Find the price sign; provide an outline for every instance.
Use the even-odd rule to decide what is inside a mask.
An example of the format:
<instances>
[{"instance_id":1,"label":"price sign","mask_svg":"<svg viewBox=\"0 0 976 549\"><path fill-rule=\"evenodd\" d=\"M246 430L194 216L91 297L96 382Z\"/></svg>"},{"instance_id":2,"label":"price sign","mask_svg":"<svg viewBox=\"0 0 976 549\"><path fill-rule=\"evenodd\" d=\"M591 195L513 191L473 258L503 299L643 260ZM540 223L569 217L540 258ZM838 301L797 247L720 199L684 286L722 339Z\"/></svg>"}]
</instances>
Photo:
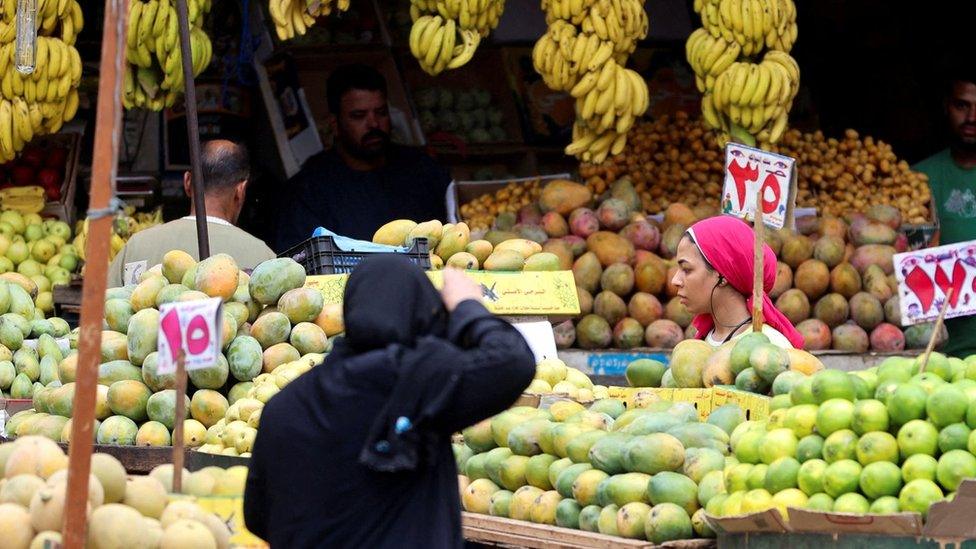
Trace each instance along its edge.
<instances>
[{"instance_id":1,"label":"price sign","mask_svg":"<svg viewBox=\"0 0 976 549\"><path fill-rule=\"evenodd\" d=\"M140 261L126 263L123 268L123 285L131 285L138 284L140 278L148 268L148 260L142 260Z\"/></svg>"},{"instance_id":2,"label":"price sign","mask_svg":"<svg viewBox=\"0 0 976 549\"><path fill-rule=\"evenodd\" d=\"M537 362L550 358L557 358L557 350L551 324L547 321L541 321L539 322L519 322L512 324L521 334L532 351Z\"/></svg>"},{"instance_id":3,"label":"price sign","mask_svg":"<svg viewBox=\"0 0 976 549\"><path fill-rule=\"evenodd\" d=\"M784 225L791 200L795 199L790 192L792 181L795 176L795 159L785 156L729 142L726 148L725 173L721 204L723 213L746 219L753 219L758 195L761 189L761 204L764 224L775 229L781 229Z\"/></svg>"},{"instance_id":4,"label":"price sign","mask_svg":"<svg viewBox=\"0 0 976 549\"><path fill-rule=\"evenodd\" d=\"M219 297L192 301L163 304L160 308L160 320L157 343L158 357L158 371L162 374L174 373L181 349L184 354L184 363L187 370L206 368L216 363L220 352L222 340L222 301Z\"/></svg>"},{"instance_id":5,"label":"price sign","mask_svg":"<svg viewBox=\"0 0 976 549\"><path fill-rule=\"evenodd\" d=\"M950 296L945 318L952 318L976 314L976 240L893 255L893 263L898 284L899 302L902 322L905 326L936 320L947 296Z\"/></svg>"}]
</instances>

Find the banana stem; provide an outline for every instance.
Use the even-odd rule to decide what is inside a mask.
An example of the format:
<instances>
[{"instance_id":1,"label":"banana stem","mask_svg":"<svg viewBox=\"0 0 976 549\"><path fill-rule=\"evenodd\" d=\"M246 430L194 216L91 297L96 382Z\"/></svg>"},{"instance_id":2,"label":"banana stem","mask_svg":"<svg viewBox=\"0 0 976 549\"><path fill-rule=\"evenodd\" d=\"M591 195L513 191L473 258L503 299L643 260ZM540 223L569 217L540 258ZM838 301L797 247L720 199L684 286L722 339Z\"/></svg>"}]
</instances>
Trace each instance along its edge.
<instances>
[{"instance_id":1,"label":"banana stem","mask_svg":"<svg viewBox=\"0 0 976 549\"><path fill-rule=\"evenodd\" d=\"M731 140L750 147L756 147L756 138L744 128L730 121L730 134Z\"/></svg>"}]
</instances>

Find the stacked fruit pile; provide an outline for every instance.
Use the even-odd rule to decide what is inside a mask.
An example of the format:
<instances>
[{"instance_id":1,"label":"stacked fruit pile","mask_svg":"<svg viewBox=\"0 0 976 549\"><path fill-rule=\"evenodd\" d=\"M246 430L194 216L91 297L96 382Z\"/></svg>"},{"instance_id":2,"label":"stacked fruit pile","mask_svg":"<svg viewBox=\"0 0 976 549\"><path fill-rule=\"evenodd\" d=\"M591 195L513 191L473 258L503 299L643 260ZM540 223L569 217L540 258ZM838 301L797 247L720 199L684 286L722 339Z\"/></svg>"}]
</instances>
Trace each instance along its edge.
<instances>
[{"instance_id":1,"label":"stacked fruit pile","mask_svg":"<svg viewBox=\"0 0 976 549\"><path fill-rule=\"evenodd\" d=\"M62 185L66 176L67 163L69 151L64 147L53 143L49 146L43 147L32 144L25 147L20 156L16 160L0 165L0 189L23 187L38 186L43 190L40 203L29 208L35 213L39 212L44 206L45 199L55 201L61 199ZM4 209L10 209L3 201L0 194L0 206Z\"/></svg>"},{"instance_id":2,"label":"stacked fruit pile","mask_svg":"<svg viewBox=\"0 0 976 549\"><path fill-rule=\"evenodd\" d=\"M158 479L165 476L165 470L154 471L152 476L127 478L126 470L117 459L109 455L96 453L91 456L91 474L88 487L89 517L87 521L88 547L229 547L231 534L225 522L215 514L206 512L195 503L184 500L169 501L166 485ZM19 549L60 546L65 508L68 458L54 442L40 437L26 437L0 446L0 468L5 478L0 484L0 529L4 535L4 547ZM220 484L227 493L242 493L244 478L237 472L219 470L206 472L212 486L216 484L219 472Z\"/></svg>"},{"instance_id":3,"label":"stacked fruit pile","mask_svg":"<svg viewBox=\"0 0 976 549\"><path fill-rule=\"evenodd\" d=\"M511 220L510 226L514 224L515 213L524 207L537 202L540 192L540 179L523 182L511 182L503 188L494 193L487 193L467 203L460 206L461 216L472 231L487 231L495 222L496 218L503 215Z\"/></svg>"},{"instance_id":4,"label":"stacked fruit pile","mask_svg":"<svg viewBox=\"0 0 976 549\"><path fill-rule=\"evenodd\" d=\"M657 361L646 359L635 360L626 368L626 376L631 386L638 387L690 388L707 388L719 385L734 385L741 390L759 394L779 394L790 389L798 380L824 369L823 364L811 354L801 350L780 348L773 344L764 333L750 333L734 341L729 342L716 349L701 340L686 340L677 344L671 353L669 368Z\"/></svg>"},{"instance_id":5,"label":"stacked fruit pile","mask_svg":"<svg viewBox=\"0 0 976 549\"><path fill-rule=\"evenodd\" d=\"M693 404L650 400L641 403L647 407L629 410L618 400L598 400L587 409L574 402L556 402L548 411L518 406L463 430L464 442L454 447L459 469L463 507L467 511L662 543L671 540L715 536L705 522L700 502L723 490L722 472L729 460L729 435L746 417L737 405L727 405L714 410L703 424Z\"/></svg>"},{"instance_id":6,"label":"stacked fruit pile","mask_svg":"<svg viewBox=\"0 0 976 549\"><path fill-rule=\"evenodd\" d=\"M548 358L536 364L536 373L533 380L524 392L532 394L557 394L566 396L580 402L590 402L596 399L604 399L608 397L608 387L599 385L595 385L586 374L574 368L568 367L559 358Z\"/></svg>"},{"instance_id":7,"label":"stacked fruit pile","mask_svg":"<svg viewBox=\"0 0 976 549\"><path fill-rule=\"evenodd\" d=\"M711 128L719 131L718 143L721 148L731 139L765 148L781 139L787 127L789 110L799 89L799 67L789 53L797 37L796 8L793 0L698 0L694 8L701 16L703 26L691 34L686 43L687 58L695 74L698 88L704 95L702 99L703 118Z\"/></svg>"},{"instance_id":8,"label":"stacked fruit pile","mask_svg":"<svg viewBox=\"0 0 976 549\"><path fill-rule=\"evenodd\" d=\"M798 191L797 204L801 207L816 207L821 214L840 216L850 211L863 211L873 205L897 206L906 222L916 224L929 222L930 193L926 175L912 171L908 163L898 158L890 145L868 136L862 138L855 130L848 130L839 138L826 138L822 132L802 133L798 130L788 130L778 145L771 146L771 150L797 159ZM645 212L661 212L673 203L704 204L717 209L723 181L725 152L717 145L712 131L699 120L690 120L687 114L680 112L673 117L667 116L637 124L631 133L625 151L600 164L580 164L580 174L596 193L601 193L618 178L628 176L641 196Z\"/></svg>"},{"instance_id":9,"label":"stacked fruit pile","mask_svg":"<svg viewBox=\"0 0 976 549\"><path fill-rule=\"evenodd\" d=\"M921 359L889 358L878 367L850 374L830 369L797 381L788 392L773 398L773 412L767 421L742 423L731 435L730 442L738 464L729 464L720 475L721 491L705 504L709 515L726 516L760 511L785 502L791 506L829 512L876 513L916 512L925 517L931 504L952 496L963 479L976 477L976 437L970 436L976 421L974 362L949 358L933 353L924 372L920 372Z\"/></svg>"},{"instance_id":10,"label":"stacked fruit pile","mask_svg":"<svg viewBox=\"0 0 976 549\"><path fill-rule=\"evenodd\" d=\"M527 261L562 270L573 269L581 306L581 317L576 323L564 322L555 328L557 343L562 349L575 344L584 349L649 347L672 347L686 336L692 317L676 296L678 290L670 283L678 268L673 261L679 240L693 222L719 213L701 204L693 210L681 203L671 203L660 222L642 215L639 194L628 176L617 178L607 191L595 197L586 186L563 180L551 181L541 192L538 203L521 207L516 215L504 211L495 218L492 229L480 236L498 251L516 246L535 251ZM776 285L770 293L776 304L805 336L807 350L833 349L861 353L868 350L889 351L925 347L932 330L931 323L910 327L902 332L892 255L907 248L907 239L895 230L902 225L902 214L896 207L880 205L844 217L803 217L797 221L798 232L787 231L767 232L767 241L779 258ZM467 261L467 253L453 264L462 267L489 267L483 262ZM519 270L516 262L490 265L501 270Z\"/></svg>"},{"instance_id":11,"label":"stacked fruit pile","mask_svg":"<svg viewBox=\"0 0 976 549\"><path fill-rule=\"evenodd\" d=\"M296 0L269 0L268 11L275 26L276 33L280 41L289 40L298 36L302 36L315 24L318 17L328 16L334 8L341 12L348 11L350 4L349 0L338 0L334 3L330 0L313 3ZM207 11L209 11L209 0L207 0Z\"/></svg>"},{"instance_id":12,"label":"stacked fruit pile","mask_svg":"<svg viewBox=\"0 0 976 549\"><path fill-rule=\"evenodd\" d=\"M51 219L43 221L38 214L23 215L16 211L1 211L0 216L0 269L1 277L20 286L34 301L37 310L24 315L30 321L36 316L42 318L53 311L53 286L69 284L72 273L77 271L81 263L77 249L70 243L72 236L70 226L63 222Z\"/></svg>"},{"instance_id":13,"label":"stacked fruit pile","mask_svg":"<svg viewBox=\"0 0 976 549\"><path fill-rule=\"evenodd\" d=\"M600 163L610 154L616 155L623 151L630 127L650 106L647 84L637 72L625 68L627 58L634 50L638 41L647 36L648 20L643 3L631 0L586 2L575 0L543 0L542 5L549 26L547 31L536 43L532 51L533 65L548 87L554 90L569 92L576 100L576 121L573 127L573 142L566 147L566 154L577 156L583 161Z\"/></svg>"},{"instance_id":14,"label":"stacked fruit pile","mask_svg":"<svg viewBox=\"0 0 976 549\"><path fill-rule=\"evenodd\" d=\"M139 108L157 111L173 106L183 91L185 85L180 46L178 20L174 0L133 0L129 5L127 41L127 56L128 66L124 74L123 105L128 109ZM193 75L197 76L209 66L212 55L212 45L208 35L202 29L205 18L210 9L210 0L188 0L188 4Z\"/></svg>"},{"instance_id":15,"label":"stacked fruit pile","mask_svg":"<svg viewBox=\"0 0 976 549\"><path fill-rule=\"evenodd\" d=\"M74 118L79 102L77 89L81 79L82 65L80 55L74 46L77 36L83 26L82 8L77 0L38 0L36 7L37 38L33 73L23 74L16 69L20 62L15 56L16 25L15 20L17 2L4 2L0 10L0 162L11 161L35 136L57 133L64 123Z\"/></svg>"},{"instance_id":16,"label":"stacked fruit pile","mask_svg":"<svg viewBox=\"0 0 976 549\"><path fill-rule=\"evenodd\" d=\"M437 220L419 223L409 220L395 220L378 229L372 240L376 243L394 246L412 246L416 238L425 238L429 245L432 268L438 270L446 265L467 270L510 271L554 271L562 269L563 259L543 247L537 240L545 238L545 233L537 227L536 240L520 238L512 234L500 235L487 235L486 239L472 239L467 223L443 224Z\"/></svg>"},{"instance_id":17,"label":"stacked fruit pile","mask_svg":"<svg viewBox=\"0 0 976 549\"><path fill-rule=\"evenodd\" d=\"M304 287L305 269L290 259L268 260L257 267L250 276L239 271L232 258L221 253L198 263L183 251L167 252L162 264L147 271L137 286L111 289L106 293L105 320L107 330L103 332L96 401L96 441L104 444L169 446L175 421L184 421L186 446L193 447L204 445L208 429L225 417L230 406L247 395L265 403L276 391L278 378L294 379L329 348L327 334L341 333L341 307L324 305L321 293ZM174 301L202 299L215 296L225 300L222 311L222 353L213 366L188 372L189 382L184 418L175 418L175 374L159 374L156 350L160 305ZM7 425L8 432L18 435L39 434L59 441L69 438L78 354L73 352L62 358L53 350L44 352L42 371L49 372L42 385L33 386L34 409L16 414ZM271 375L272 383L259 385L254 382L262 373Z\"/></svg>"},{"instance_id":18,"label":"stacked fruit pile","mask_svg":"<svg viewBox=\"0 0 976 549\"><path fill-rule=\"evenodd\" d=\"M501 142L509 137L503 126L503 112L492 104L492 96L488 90L477 88L466 91L439 87L434 87L418 91L415 96L417 105L420 110L418 117L423 131L428 137L437 132L443 132L457 136L470 143Z\"/></svg>"},{"instance_id":19,"label":"stacked fruit pile","mask_svg":"<svg viewBox=\"0 0 976 549\"><path fill-rule=\"evenodd\" d=\"M478 2L465 0L411 0L410 15L413 22L409 36L409 46L411 53L417 60L424 71L433 76L447 69L457 69L470 61L483 37L487 37L490 31L498 26L504 7L504 0L483 0Z\"/></svg>"},{"instance_id":20,"label":"stacked fruit pile","mask_svg":"<svg viewBox=\"0 0 976 549\"><path fill-rule=\"evenodd\" d=\"M112 226L112 235L110 241L109 260L114 259L115 255L123 248L130 237L138 232L163 223L161 206L150 212L136 212L132 206L126 206L123 215L117 217ZM81 259L85 258L89 227L89 219L76 221L76 234L73 244Z\"/></svg>"}]
</instances>

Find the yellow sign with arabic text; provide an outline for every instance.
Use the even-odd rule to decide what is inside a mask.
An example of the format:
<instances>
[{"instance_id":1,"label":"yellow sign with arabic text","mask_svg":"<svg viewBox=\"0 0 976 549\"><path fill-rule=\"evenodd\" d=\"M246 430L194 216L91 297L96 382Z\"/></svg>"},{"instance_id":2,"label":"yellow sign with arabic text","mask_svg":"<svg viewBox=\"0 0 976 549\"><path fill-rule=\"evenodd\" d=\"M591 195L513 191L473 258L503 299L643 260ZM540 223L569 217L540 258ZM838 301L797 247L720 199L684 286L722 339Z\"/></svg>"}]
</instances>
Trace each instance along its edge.
<instances>
[{"instance_id":1,"label":"yellow sign with arabic text","mask_svg":"<svg viewBox=\"0 0 976 549\"><path fill-rule=\"evenodd\" d=\"M541 272L503 272L469 271L465 273L481 285L485 305L488 310L499 315L579 315L580 307L572 271ZM306 278L306 287L318 289L323 295L326 304L342 303L347 274L310 276ZM442 271L431 271L427 273L434 286L440 288L443 282Z\"/></svg>"}]
</instances>

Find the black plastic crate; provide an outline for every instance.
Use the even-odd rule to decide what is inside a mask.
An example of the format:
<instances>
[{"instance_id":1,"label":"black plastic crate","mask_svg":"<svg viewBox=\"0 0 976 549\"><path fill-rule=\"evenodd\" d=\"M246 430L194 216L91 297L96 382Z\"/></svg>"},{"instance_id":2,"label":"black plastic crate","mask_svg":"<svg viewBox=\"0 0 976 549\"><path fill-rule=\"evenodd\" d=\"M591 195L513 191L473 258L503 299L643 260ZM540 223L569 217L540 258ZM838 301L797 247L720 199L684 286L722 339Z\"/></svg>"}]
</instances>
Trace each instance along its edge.
<instances>
[{"instance_id":1,"label":"black plastic crate","mask_svg":"<svg viewBox=\"0 0 976 549\"><path fill-rule=\"evenodd\" d=\"M339 248L331 235L313 237L278 255L278 257L290 257L304 267L308 275L349 274L361 263L369 257L386 253L398 253L406 257L424 270L431 270L431 265L427 238L417 238L410 249L405 252L368 252L344 251Z\"/></svg>"}]
</instances>

